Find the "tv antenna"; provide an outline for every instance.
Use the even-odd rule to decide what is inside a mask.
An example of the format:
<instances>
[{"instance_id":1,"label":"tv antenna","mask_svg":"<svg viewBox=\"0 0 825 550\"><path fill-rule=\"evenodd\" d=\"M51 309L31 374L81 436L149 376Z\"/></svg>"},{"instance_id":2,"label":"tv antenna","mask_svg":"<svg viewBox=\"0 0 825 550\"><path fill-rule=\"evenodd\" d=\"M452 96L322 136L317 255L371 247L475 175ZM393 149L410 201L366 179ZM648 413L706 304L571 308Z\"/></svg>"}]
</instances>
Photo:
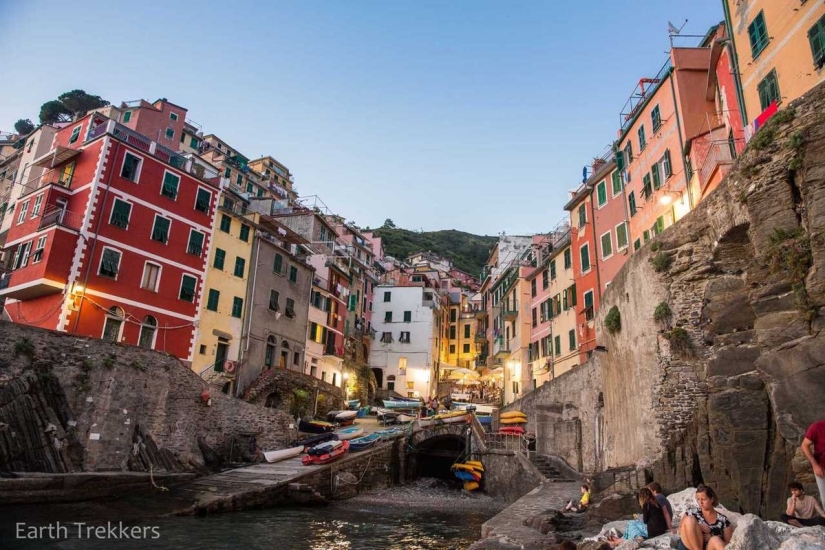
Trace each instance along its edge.
<instances>
[{"instance_id":1,"label":"tv antenna","mask_svg":"<svg viewBox=\"0 0 825 550\"><path fill-rule=\"evenodd\" d=\"M687 23L689 19L685 19L685 20L681 27L677 28L672 22L668 21L668 34L671 36L678 36L681 32Z\"/></svg>"}]
</instances>

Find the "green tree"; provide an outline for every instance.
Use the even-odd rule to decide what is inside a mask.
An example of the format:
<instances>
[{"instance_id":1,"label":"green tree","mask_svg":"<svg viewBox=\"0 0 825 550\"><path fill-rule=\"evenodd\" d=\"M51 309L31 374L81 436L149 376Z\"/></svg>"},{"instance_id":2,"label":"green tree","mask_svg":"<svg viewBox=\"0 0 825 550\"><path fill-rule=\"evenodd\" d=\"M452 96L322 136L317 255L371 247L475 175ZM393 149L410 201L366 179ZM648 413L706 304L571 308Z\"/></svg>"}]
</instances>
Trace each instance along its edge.
<instances>
[{"instance_id":1,"label":"green tree","mask_svg":"<svg viewBox=\"0 0 825 550\"><path fill-rule=\"evenodd\" d=\"M19 135L25 136L29 134L34 131L35 125L28 119L19 119L14 125L15 130Z\"/></svg>"},{"instance_id":2,"label":"green tree","mask_svg":"<svg viewBox=\"0 0 825 550\"><path fill-rule=\"evenodd\" d=\"M61 122L67 122L72 120L72 112L68 110L64 104L57 100L52 100L43 104L40 109L39 118L41 124L51 124Z\"/></svg>"},{"instance_id":3,"label":"green tree","mask_svg":"<svg viewBox=\"0 0 825 550\"><path fill-rule=\"evenodd\" d=\"M388 228L392 228L392 229L396 228L396 226L392 220L388 218L388 219L385 220L383 226L381 227Z\"/></svg>"},{"instance_id":4,"label":"green tree","mask_svg":"<svg viewBox=\"0 0 825 550\"><path fill-rule=\"evenodd\" d=\"M99 96L87 94L84 90L75 89L60 95L57 99L75 116L81 116L87 112L94 109L109 105L109 102L103 99Z\"/></svg>"}]
</instances>

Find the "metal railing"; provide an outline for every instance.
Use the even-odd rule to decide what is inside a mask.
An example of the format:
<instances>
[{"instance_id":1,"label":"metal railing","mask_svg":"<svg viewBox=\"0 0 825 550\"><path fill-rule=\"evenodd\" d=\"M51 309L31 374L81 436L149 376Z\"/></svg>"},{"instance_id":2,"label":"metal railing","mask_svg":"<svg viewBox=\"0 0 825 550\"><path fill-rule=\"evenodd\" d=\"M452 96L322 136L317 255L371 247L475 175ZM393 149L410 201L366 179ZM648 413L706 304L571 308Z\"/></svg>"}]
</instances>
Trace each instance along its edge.
<instances>
[{"instance_id":1,"label":"metal railing","mask_svg":"<svg viewBox=\"0 0 825 550\"><path fill-rule=\"evenodd\" d=\"M80 230L83 219L83 215L62 209L56 206L48 206L43 213L38 227L38 231L54 225L58 225L75 230Z\"/></svg>"},{"instance_id":2,"label":"metal railing","mask_svg":"<svg viewBox=\"0 0 825 550\"><path fill-rule=\"evenodd\" d=\"M524 435L514 434L490 433L485 433L484 441L488 449L495 450L509 451L527 454L529 451L529 440Z\"/></svg>"},{"instance_id":3,"label":"metal railing","mask_svg":"<svg viewBox=\"0 0 825 550\"><path fill-rule=\"evenodd\" d=\"M710 143L706 154L701 164L699 171L700 184L704 187L707 184L715 170L720 166L726 165L730 166L734 164L735 157L733 149L736 143L728 140L718 140Z\"/></svg>"}]
</instances>

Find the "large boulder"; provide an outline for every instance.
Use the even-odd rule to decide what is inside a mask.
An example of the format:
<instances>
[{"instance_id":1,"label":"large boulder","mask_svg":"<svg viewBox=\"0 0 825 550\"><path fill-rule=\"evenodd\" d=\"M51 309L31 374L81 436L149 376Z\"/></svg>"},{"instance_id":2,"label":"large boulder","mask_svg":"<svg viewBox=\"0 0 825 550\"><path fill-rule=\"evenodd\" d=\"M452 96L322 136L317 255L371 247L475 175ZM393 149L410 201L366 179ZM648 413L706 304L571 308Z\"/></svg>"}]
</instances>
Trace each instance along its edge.
<instances>
[{"instance_id":1,"label":"large boulder","mask_svg":"<svg viewBox=\"0 0 825 550\"><path fill-rule=\"evenodd\" d=\"M821 527L807 527L793 530L787 539L779 546L778 550L820 550L825 548L825 528Z\"/></svg>"},{"instance_id":2,"label":"large boulder","mask_svg":"<svg viewBox=\"0 0 825 550\"><path fill-rule=\"evenodd\" d=\"M777 533L774 532L767 523L757 516L752 514L745 514L738 521L729 545L725 548L729 550L750 550L778 548L782 541Z\"/></svg>"}]
</instances>

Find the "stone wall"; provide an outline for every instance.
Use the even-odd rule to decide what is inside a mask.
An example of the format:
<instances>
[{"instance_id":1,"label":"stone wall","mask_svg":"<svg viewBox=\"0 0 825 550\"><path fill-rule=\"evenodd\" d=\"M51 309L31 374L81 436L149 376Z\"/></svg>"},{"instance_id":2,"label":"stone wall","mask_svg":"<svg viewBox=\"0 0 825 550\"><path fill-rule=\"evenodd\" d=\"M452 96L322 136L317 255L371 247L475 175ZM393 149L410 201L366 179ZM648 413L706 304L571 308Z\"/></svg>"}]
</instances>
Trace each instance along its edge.
<instances>
[{"instance_id":1,"label":"stone wall","mask_svg":"<svg viewBox=\"0 0 825 550\"><path fill-rule=\"evenodd\" d=\"M508 504L516 501L535 488L545 480L541 474L523 454L504 451L489 450L480 457L485 469L483 477L483 487L484 493L492 497L505 499Z\"/></svg>"},{"instance_id":2,"label":"stone wall","mask_svg":"<svg viewBox=\"0 0 825 550\"><path fill-rule=\"evenodd\" d=\"M260 375L244 393L243 399L247 402L277 408L297 415L312 416L324 416L328 411L344 409L343 389L304 373L280 368L273 368ZM302 403L297 403L295 390L303 390L308 398Z\"/></svg>"},{"instance_id":3,"label":"stone wall","mask_svg":"<svg viewBox=\"0 0 825 550\"><path fill-rule=\"evenodd\" d=\"M248 436L254 433L260 448L275 449L284 447L289 440L291 418L281 410L252 405L219 393L211 395L211 407L202 402L201 394L206 386L200 378L174 358L157 352L8 323L0 322L0 436L0 470L58 472L99 471L180 471L203 465L204 459L198 445L199 436L225 460L232 449L236 461L248 446Z\"/></svg>"},{"instance_id":4,"label":"stone wall","mask_svg":"<svg viewBox=\"0 0 825 550\"><path fill-rule=\"evenodd\" d=\"M558 454L574 465L579 453L583 471L636 469L615 483L630 486L653 477L671 491L702 482L713 484L727 507L776 518L784 504L787 482L796 479L811 485L812 472L797 448L808 424L825 416L825 244L825 92L825 86L819 86L802 101L786 108L756 135L728 178L692 212L631 257L604 294L597 324L598 338L607 351L596 353L589 363L573 370L579 377L558 377L510 408L523 408L530 417L529 428L537 432L539 453ZM621 313L621 330L614 335L604 330L603 317L615 304ZM654 320L654 311L664 302L671 313ZM578 418L582 439L574 437ZM602 393L604 408L599 407L598 393Z\"/></svg>"}]
</instances>

